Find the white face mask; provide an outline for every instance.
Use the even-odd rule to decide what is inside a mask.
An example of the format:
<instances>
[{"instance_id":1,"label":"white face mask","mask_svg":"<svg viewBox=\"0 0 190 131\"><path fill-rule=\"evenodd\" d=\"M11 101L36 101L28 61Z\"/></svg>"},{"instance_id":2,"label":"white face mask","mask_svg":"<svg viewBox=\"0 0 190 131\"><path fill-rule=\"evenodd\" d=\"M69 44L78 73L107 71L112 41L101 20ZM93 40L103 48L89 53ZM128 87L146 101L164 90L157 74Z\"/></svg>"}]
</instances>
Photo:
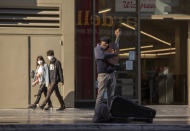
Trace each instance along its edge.
<instances>
[{"instance_id":1,"label":"white face mask","mask_svg":"<svg viewBox=\"0 0 190 131\"><path fill-rule=\"evenodd\" d=\"M168 68L166 67L164 67L163 75L164 73L164 75L168 75Z\"/></svg>"},{"instance_id":2,"label":"white face mask","mask_svg":"<svg viewBox=\"0 0 190 131\"><path fill-rule=\"evenodd\" d=\"M41 61L38 61L39 66L40 65L44 62L40 60Z\"/></svg>"},{"instance_id":3,"label":"white face mask","mask_svg":"<svg viewBox=\"0 0 190 131\"><path fill-rule=\"evenodd\" d=\"M48 59L51 61L53 58L53 56L48 56Z\"/></svg>"}]
</instances>

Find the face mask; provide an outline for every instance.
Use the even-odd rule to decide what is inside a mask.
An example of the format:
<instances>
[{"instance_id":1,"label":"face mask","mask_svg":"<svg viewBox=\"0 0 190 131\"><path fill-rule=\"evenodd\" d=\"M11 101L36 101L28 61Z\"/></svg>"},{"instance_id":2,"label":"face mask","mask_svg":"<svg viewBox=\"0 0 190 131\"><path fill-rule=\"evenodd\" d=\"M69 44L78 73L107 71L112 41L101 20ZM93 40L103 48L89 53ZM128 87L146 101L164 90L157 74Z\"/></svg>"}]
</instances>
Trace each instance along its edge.
<instances>
[{"instance_id":1,"label":"face mask","mask_svg":"<svg viewBox=\"0 0 190 131\"><path fill-rule=\"evenodd\" d=\"M40 65L44 62L40 60L41 61L38 61L39 66Z\"/></svg>"},{"instance_id":2,"label":"face mask","mask_svg":"<svg viewBox=\"0 0 190 131\"><path fill-rule=\"evenodd\" d=\"M166 68L168 67L164 68L163 74L166 75L168 75L168 68Z\"/></svg>"},{"instance_id":3,"label":"face mask","mask_svg":"<svg viewBox=\"0 0 190 131\"><path fill-rule=\"evenodd\" d=\"M53 56L48 56L48 59L51 61L53 58Z\"/></svg>"}]
</instances>

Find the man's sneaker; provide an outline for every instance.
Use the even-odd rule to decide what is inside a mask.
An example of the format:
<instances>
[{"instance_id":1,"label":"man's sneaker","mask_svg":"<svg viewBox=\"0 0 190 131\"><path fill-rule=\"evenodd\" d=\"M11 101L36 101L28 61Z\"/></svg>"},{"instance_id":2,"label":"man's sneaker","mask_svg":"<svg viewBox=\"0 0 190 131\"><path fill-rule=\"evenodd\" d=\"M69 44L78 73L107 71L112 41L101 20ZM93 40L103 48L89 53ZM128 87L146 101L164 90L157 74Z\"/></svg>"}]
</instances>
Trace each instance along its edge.
<instances>
[{"instance_id":1,"label":"man's sneaker","mask_svg":"<svg viewBox=\"0 0 190 131\"><path fill-rule=\"evenodd\" d=\"M45 106L44 105L40 105L39 107L42 111L43 110Z\"/></svg>"},{"instance_id":2,"label":"man's sneaker","mask_svg":"<svg viewBox=\"0 0 190 131\"><path fill-rule=\"evenodd\" d=\"M50 110L52 108L53 110L53 106L51 105L47 105L49 106L43 109L46 110Z\"/></svg>"},{"instance_id":3,"label":"man's sneaker","mask_svg":"<svg viewBox=\"0 0 190 131\"><path fill-rule=\"evenodd\" d=\"M32 104L27 107L30 109L36 109L37 105L36 104Z\"/></svg>"},{"instance_id":4,"label":"man's sneaker","mask_svg":"<svg viewBox=\"0 0 190 131\"><path fill-rule=\"evenodd\" d=\"M62 111L66 108L65 105L64 105L59 108L55 110L57 111Z\"/></svg>"}]
</instances>

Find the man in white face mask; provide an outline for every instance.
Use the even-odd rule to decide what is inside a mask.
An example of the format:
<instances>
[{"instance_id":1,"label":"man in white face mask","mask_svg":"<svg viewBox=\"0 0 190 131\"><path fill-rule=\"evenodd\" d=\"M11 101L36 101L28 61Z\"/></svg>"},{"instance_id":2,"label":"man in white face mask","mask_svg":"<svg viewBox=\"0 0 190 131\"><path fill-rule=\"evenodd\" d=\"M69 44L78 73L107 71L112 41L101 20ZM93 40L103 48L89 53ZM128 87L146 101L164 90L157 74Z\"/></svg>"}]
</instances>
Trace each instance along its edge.
<instances>
[{"instance_id":1,"label":"man in white face mask","mask_svg":"<svg viewBox=\"0 0 190 131\"><path fill-rule=\"evenodd\" d=\"M51 61L54 57L55 56L48 56L48 59Z\"/></svg>"},{"instance_id":2,"label":"man in white face mask","mask_svg":"<svg viewBox=\"0 0 190 131\"><path fill-rule=\"evenodd\" d=\"M62 67L60 61L57 60L54 56L54 52L53 50L49 50L48 52L47 50L47 55L49 60L50 60L49 70L50 82L50 87L49 87L47 95L45 99L40 107L42 109L44 108L50 98L50 97L54 90L55 92L55 93L58 99L60 104L60 108L56 110L59 111L64 110L65 108L65 104L61 95L58 88L58 84L60 81L63 85L64 83L63 74Z\"/></svg>"}]
</instances>

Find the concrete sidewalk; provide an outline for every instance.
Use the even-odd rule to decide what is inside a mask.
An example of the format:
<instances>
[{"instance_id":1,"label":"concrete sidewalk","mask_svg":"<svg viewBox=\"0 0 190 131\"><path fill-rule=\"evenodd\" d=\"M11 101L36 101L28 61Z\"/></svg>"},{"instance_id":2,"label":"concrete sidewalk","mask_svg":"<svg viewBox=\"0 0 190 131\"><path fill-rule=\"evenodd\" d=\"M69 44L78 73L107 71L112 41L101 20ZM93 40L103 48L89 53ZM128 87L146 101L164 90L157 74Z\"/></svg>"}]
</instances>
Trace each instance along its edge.
<instances>
[{"instance_id":1,"label":"concrete sidewalk","mask_svg":"<svg viewBox=\"0 0 190 131\"><path fill-rule=\"evenodd\" d=\"M105 131L103 130L122 131L143 131L152 130L156 131L161 130L173 130L177 131L190 130L190 106L184 105L152 105L154 106L148 106L157 110L157 114L152 124L147 123L143 122L139 122L117 123L100 123L96 124L92 123L92 119L94 111L91 109L68 108L64 111L58 112L54 109L49 111L43 111L39 109L34 110L28 109L0 109L0 130L29 130L33 131L42 130L52 130L50 131L59 130L70 131L74 130L87 131L94 130L98 130Z\"/></svg>"}]
</instances>

